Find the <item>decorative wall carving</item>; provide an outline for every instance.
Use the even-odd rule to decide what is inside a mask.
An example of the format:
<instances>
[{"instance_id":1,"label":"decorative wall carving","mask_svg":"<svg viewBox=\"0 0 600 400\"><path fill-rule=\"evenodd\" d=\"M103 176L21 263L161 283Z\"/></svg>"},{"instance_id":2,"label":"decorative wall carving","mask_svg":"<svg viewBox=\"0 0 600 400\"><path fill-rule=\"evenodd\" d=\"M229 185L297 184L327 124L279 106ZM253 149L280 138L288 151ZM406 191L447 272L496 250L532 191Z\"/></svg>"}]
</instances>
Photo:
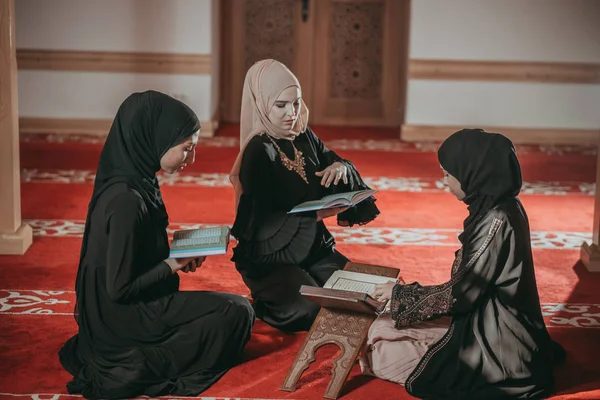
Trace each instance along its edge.
<instances>
[{"instance_id":1,"label":"decorative wall carving","mask_svg":"<svg viewBox=\"0 0 600 400\"><path fill-rule=\"evenodd\" d=\"M244 63L246 72L256 61L268 58L274 58L292 69L294 58L294 26L296 2L288 0L246 0L245 15L246 24L245 29L244 50L245 54Z\"/></svg>"},{"instance_id":2,"label":"decorative wall carving","mask_svg":"<svg viewBox=\"0 0 600 400\"><path fill-rule=\"evenodd\" d=\"M379 99L381 94L382 70L383 21L385 9L385 1L369 2L338 2L334 1L332 5L331 88L331 94L333 98L353 99Z\"/></svg>"}]
</instances>

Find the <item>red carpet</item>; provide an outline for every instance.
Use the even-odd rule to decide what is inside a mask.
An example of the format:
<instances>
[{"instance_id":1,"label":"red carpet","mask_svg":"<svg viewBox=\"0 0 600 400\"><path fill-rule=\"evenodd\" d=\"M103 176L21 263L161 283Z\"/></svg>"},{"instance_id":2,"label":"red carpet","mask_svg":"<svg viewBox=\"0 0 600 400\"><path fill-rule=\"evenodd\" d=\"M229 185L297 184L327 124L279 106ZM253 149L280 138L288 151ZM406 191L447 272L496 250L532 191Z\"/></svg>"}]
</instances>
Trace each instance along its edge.
<instances>
[{"instance_id":1,"label":"red carpet","mask_svg":"<svg viewBox=\"0 0 600 400\"><path fill-rule=\"evenodd\" d=\"M34 243L25 256L0 256L0 394L0 398L23 399L71 399L64 387L70 376L59 366L57 350L77 329L71 314L74 298L73 287L84 220L102 140L75 136L29 135L22 138L21 149L23 218L34 227ZM552 399L600 399L600 375L597 362L600 357L600 275L588 273L578 261L579 248L583 240L591 240L596 151L591 148L518 146L526 184L521 198L530 216L537 277L547 324L551 333L568 351L568 363L557 371L558 393ZM447 279L465 208L438 184L441 176L435 153L436 145L403 143L396 140L397 130L316 128L317 132L329 146L354 162L373 187L380 190L377 196L382 215L373 223L361 228L347 229L330 225L338 243L338 249L353 260L400 267L405 279L436 284ZM243 362L201 396L208 398L284 399L319 399L327 386L331 361L337 352L336 348L324 348L317 355L318 359L304 375L296 392L291 393L278 391L305 334L283 334L258 321ZM238 149L236 126L224 126L216 138L202 140L197 152L197 162L183 173L161 179L172 228L201 224L231 223L233 219L233 192L225 179ZM198 272L182 276L182 289L203 289L249 294L227 256L210 258ZM411 399L402 387L386 382L361 376L357 365L345 386L342 399L384 398Z\"/></svg>"}]
</instances>

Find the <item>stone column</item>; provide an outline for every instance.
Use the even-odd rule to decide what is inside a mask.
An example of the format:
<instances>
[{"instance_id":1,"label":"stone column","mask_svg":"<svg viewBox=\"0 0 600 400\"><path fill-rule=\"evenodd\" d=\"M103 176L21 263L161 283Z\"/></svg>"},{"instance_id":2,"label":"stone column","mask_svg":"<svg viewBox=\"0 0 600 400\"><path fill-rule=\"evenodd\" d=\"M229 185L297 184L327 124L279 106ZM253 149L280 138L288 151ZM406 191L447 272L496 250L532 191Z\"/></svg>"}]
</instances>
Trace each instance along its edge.
<instances>
[{"instance_id":1,"label":"stone column","mask_svg":"<svg viewBox=\"0 0 600 400\"><path fill-rule=\"evenodd\" d=\"M599 147L597 165L596 178L595 199L594 203L593 232L593 237L592 244L584 243L581 248L581 259L589 271L600 272L600 149Z\"/></svg>"},{"instance_id":2,"label":"stone column","mask_svg":"<svg viewBox=\"0 0 600 400\"><path fill-rule=\"evenodd\" d=\"M21 221L20 176L17 81L14 0L0 0L0 254L24 254L32 242L32 228Z\"/></svg>"}]
</instances>

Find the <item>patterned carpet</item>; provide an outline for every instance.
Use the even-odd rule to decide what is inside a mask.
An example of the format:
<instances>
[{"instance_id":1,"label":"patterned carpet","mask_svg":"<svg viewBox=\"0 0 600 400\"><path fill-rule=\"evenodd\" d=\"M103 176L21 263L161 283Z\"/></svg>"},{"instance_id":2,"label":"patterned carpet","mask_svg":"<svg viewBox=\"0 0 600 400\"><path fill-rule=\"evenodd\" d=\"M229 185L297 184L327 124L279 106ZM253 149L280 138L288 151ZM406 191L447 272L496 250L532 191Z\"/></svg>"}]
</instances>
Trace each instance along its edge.
<instances>
[{"instance_id":1,"label":"patterned carpet","mask_svg":"<svg viewBox=\"0 0 600 400\"><path fill-rule=\"evenodd\" d=\"M62 343L77 330L72 314L74 296L73 287L85 215L103 139L78 135L25 135L21 143L22 191L22 217L34 229L34 244L24 256L0 256L0 398L23 399L69 399L77 397L65 394L69 375L61 368L56 354ZM591 241L596 149L583 147L518 146L517 150L522 164L525 183L521 197L530 217L536 270L544 314L551 333L568 351L568 364L557 371L558 394L552 399L600 399L600 376L597 365L600 354L600 275L588 273L577 260L582 241ZM457 236L466 212L465 207L444 190L435 153L437 144L411 144L397 141L393 130L314 128L328 146L355 163L369 184L380 191L377 196L382 215L365 227L345 228L329 224L340 251L353 260L400 267L406 281L416 280L425 284L441 283L447 279L454 252L458 245ZM305 334L283 334L258 321L243 362L202 395L206 398L297 399L321 398L328 383L329 367L337 352L336 348L324 348L318 352L316 361L304 375L296 392L290 393L278 390ZM214 224L232 223L233 217L233 192L227 180L227 174L239 147L235 126L224 126L215 138L201 139L195 165L176 175L159 177L170 216L170 230ZM225 291L248 295L247 291L229 259L230 255L210 258L198 272L182 276L182 290L196 289ZM401 386L361 376L355 366L343 392L343 399L362 399L370 397L402 399L410 398Z\"/></svg>"}]
</instances>

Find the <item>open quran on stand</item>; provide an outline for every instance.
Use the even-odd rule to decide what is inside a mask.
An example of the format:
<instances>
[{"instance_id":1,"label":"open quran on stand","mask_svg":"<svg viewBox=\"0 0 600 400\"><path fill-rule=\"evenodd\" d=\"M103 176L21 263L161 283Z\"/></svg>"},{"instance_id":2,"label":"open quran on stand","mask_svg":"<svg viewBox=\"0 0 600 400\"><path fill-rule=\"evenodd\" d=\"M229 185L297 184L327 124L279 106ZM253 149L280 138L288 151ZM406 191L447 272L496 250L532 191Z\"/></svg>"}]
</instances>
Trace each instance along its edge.
<instances>
[{"instance_id":1,"label":"open quran on stand","mask_svg":"<svg viewBox=\"0 0 600 400\"><path fill-rule=\"evenodd\" d=\"M195 229L183 230L175 231L173 237L170 248L170 258L176 258L197 257L213 255L219 255L226 254L228 250L230 235L230 228L227 226L214 226Z\"/></svg>"},{"instance_id":2,"label":"open quran on stand","mask_svg":"<svg viewBox=\"0 0 600 400\"><path fill-rule=\"evenodd\" d=\"M377 190L368 189L357 191L340 193L326 196L318 200L309 201L299 204L289 211L288 214L334 208L341 207L352 207L375 194Z\"/></svg>"},{"instance_id":3,"label":"open quran on stand","mask_svg":"<svg viewBox=\"0 0 600 400\"><path fill-rule=\"evenodd\" d=\"M323 287L317 287L302 285L300 289L300 294L310 299L325 308L346 310L375 315L379 315L383 313L388 309L389 301L381 302L377 300L370 295L377 285L391 281L396 282L396 279L382 276L340 270L335 272L328 280Z\"/></svg>"}]
</instances>

